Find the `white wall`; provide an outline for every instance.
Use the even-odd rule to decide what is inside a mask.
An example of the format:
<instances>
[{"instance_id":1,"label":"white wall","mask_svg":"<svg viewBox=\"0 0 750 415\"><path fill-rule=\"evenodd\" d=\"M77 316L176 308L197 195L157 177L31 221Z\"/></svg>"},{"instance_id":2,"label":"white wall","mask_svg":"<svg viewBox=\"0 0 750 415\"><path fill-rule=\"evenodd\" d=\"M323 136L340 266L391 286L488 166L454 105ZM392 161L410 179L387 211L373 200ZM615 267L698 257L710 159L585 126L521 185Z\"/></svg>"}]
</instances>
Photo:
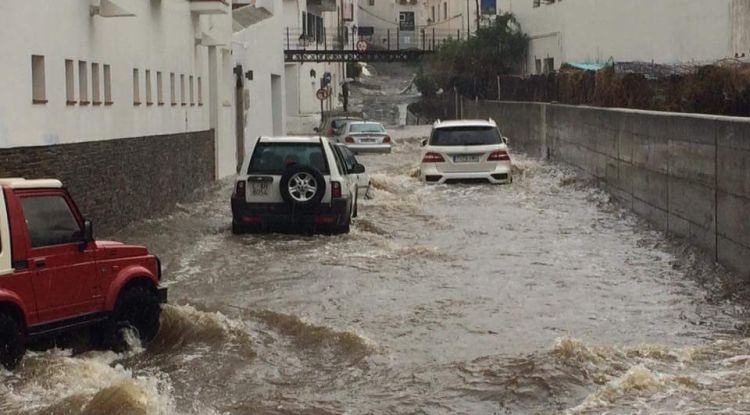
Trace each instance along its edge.
<instances>
[{"instance_id":1,"label":"white wall","mask_svg":"<svg viewBox=\"0 0 750 415\"><path fill-rule=\"evenodd\" d=\"M274 16L253 25L233 36L233 47L235 64L241 64L244 72L253 71L253 81L243 79L245 88L248 92L250 106L246 110L246 122L244 130L245 140L245 148L249 148L249 141L257 137L265 135L269 136L285 134L285 126L275 131L274 126L274 117L280 117L282 127L286 122L285 104L284 81L285 72L284 65L284 51L282 46L283 28L283 16L281 8L276 8ZM276 97L273 93L272 76L279 76L281 86ZM274 114L275 110L281 114Z\"/></svg>"},{"instance_id":2,"label":"white wall","mask_svg":"<svg viewBox=\"0 0 750 415\"><path fill-rule=\"evenodd\" d=\"M556 69L563 62L579 62L584 63L603 62L612 57L616 61L642 61L668 64L682 62L710 62L730 56L732 21L729 2L737 0L711 0L710 5L704 0L569 0L533 8L531 0L513 0L500 3L503 11L513 12L521 24L523 31L531 36L529 70L534 72L534 59L555 58Z\"/></svg>"},{"instance_id":3,"label":"white wall","mask_svg":"<svg viewBox=\"0 0 750 415\"><path fill-rule=\"evenodd\" d=\"M193 45L195 19L189 11L189 3L183 0L163 0L159 2L132 0L127 3L137 17L103 18L89 15L89 1L75 0L27 0L0 2L0 104L0 147L39 145L209 129L209 120L206 102L208 95L207 49ZM91 62L100 63L100 74L105 63L111 66L113 105L66 105L65 76L65 59L74 59L76 100L81 101L79 94L78 60L87 61L89 102L92 91ZM176 75L179 100L179 75L194 76L194 83L200 76L203 87L204 106L172 106L169 102L169 75L173 71ZM31 54L44 55L47 104L32 104L32 89ZM162 71L165 105L147 105L145 97L145 72L148 68L151 72L153 92L156 96L156 71ZM142 105L133 106L133 68L139 68L141 82L140 89Z\"/></svg>"}]
</instances>

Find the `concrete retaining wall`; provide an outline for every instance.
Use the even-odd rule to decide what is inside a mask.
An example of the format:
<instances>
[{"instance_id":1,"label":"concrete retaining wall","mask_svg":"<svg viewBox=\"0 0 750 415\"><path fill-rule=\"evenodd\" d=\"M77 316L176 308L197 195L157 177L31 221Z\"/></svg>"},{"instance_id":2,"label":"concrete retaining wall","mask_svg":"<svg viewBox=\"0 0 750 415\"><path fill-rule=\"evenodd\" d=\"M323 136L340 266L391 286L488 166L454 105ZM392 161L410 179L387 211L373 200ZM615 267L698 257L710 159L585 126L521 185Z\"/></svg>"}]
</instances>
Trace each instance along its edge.
<instances>
[{"instance_id":1,"label":"concrete retaining wall","mask_svg":"<svg viewBox=\"0 0 750 415\"><path fill-rule=\"evenodd\" d=\"M153 216L168 210L177 202L189 199L197 189L215 180L215 143L213 130L186 133L31 147L20 147L0 150L0 177L59 178L71 193L85 216L93 221L97 235L107 235L134 220Z\"/></svg>"},{"instance_id":2,"label":"concrete retaining wall","mask_svg":"<svg viewBox=\"0 0 750 415\"><path fill-rule=\"evenodd\" d=\"M597 179L601 185L619 201L663 230L685 237L710 254L719 262L738 272L743 276L750 275L750 120L737 118L531 103L489 102L467 102L465 106L465 117L494 118L513 146L533 155L542 155L571 164Z\"/></svg>"}]
</instances>

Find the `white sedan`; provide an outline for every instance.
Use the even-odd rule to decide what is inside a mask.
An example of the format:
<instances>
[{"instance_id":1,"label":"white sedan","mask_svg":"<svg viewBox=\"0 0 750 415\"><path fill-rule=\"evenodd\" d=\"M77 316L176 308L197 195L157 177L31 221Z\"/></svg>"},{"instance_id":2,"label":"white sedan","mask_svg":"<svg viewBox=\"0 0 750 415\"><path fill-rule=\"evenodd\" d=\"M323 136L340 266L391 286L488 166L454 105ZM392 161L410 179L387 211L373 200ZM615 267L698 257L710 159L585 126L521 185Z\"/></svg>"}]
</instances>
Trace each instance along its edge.
<instances>
[{"instance_id":1,"label":"white sedan","mask_svg":"<svg viewBox=\"0 0 750 415\"><path fill-rule=\"evenodd\" d=\"M382 124L378 122L366 121L348 121L342 128L340 135L336 135L336 141L345 145L355 153L390 153L392 149L392 145L391 138Z\"/></svg>"},{"instance_id":2,"label":"white sedan","mask_svg":"<svg viewBox=\"0 0 750 415\"><path fill-rule=\"evenodd\" d=\"M423 147L421 167L421 178L427 183L434 183L438 184L465 181L487 181L494 184L512 183L511 160L506 138L502 136L493 120L459 120L457 121L438 121L434 124L430 137L422 142Z\"/></svg>"}]
</instances>

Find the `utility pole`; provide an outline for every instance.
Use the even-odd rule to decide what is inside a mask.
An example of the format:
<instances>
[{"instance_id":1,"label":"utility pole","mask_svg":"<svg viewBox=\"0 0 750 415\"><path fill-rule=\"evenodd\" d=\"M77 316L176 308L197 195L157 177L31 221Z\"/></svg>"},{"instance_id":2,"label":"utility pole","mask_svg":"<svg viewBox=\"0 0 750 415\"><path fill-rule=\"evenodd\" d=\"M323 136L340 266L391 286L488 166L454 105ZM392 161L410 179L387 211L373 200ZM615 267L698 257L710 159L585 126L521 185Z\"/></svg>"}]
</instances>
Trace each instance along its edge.
<instances>
[{"instance_id":1,"label":"utility pole","mask_svg":"<svg viewBox=\"0 0 750 415\"><path fill-rule=\"evenodd\" d=\"M481 9L480 6L480 0L475 0L476 10L476 26L477 30L479 30L480 24Z\"/></svg>"},{"instance_id":2,"label":"utility pole","mask_svg":"<svg viewBox=\"0 0 750 415\"><path fill-rule=\"evenodd\" d=\"M466 31L467 29L467 40L470 36L471 30L471 15L469 5L469 0L466 0L466 16L467 26Z\"/></svg>"}]
</instances>

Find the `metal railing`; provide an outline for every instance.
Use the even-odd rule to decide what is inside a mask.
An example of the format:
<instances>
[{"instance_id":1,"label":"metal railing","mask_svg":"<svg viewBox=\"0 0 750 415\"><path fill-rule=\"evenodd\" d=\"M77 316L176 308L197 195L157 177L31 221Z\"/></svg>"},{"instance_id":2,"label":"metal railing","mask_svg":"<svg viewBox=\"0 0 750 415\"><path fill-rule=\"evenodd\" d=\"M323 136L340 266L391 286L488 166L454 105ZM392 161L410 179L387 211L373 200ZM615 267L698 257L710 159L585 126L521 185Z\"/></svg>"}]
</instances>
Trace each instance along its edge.
<instances>
[{"instance_id":1,"label":"metal railing","mask_svg":"<svg viewBox=\"0 0 750 415\"><path fill-rule=\"evenodd\" d=\"M285 28L284 35L284 47L286 51L325 51L346 50L355 51L359 41L366 41L369 49L394 51L407 50L433 51L451 41L458 40L466 40L471 33L464 30L441 29L427 26L425 27L417 27L413 30L401 30L397 28L389 29L375 29L366 34L345 29L340 32L336 30L328 30L306 31L300 28Z\"/></svg>"}]
</instances>

